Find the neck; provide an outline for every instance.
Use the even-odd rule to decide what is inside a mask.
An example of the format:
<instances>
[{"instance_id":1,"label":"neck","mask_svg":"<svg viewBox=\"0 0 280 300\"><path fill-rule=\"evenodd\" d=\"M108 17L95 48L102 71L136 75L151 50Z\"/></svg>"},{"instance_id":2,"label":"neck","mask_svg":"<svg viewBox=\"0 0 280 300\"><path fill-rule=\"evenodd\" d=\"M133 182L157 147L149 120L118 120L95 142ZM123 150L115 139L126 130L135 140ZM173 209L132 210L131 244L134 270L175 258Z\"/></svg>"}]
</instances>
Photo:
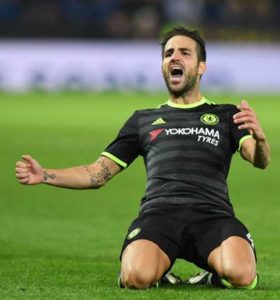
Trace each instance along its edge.
<instances>
[{"instance_id":1,"label":"neck","mask_svg":"<svg viewBox=\"0 0 280 300\"><path fill-rule=\"evenodd\" d=\"M170 94L170 100L175 103L178 104L192 104L201 100L203 97L200 91L198 90L193 91L193 90L179 96L176 96L172 94Z\"/></svg>"}]
</instances>

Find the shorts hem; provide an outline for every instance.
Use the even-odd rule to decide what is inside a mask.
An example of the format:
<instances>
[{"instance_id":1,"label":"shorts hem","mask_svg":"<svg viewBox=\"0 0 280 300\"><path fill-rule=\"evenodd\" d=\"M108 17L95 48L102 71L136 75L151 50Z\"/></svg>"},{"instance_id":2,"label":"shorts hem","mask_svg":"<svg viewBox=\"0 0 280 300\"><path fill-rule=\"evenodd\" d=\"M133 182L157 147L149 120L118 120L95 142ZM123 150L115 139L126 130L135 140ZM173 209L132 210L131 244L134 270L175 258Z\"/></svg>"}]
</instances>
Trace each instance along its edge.
<instances>
[{"instance_id":1,"label":"shorts hem","mask_svg":"<svg viewBox=\"0 0 280 300\"><path fill-rule=\"evenodd\" d=\"M144 234L133 239L129 240L126 239L124 242L120 255L120 261L122 260L122 256L124 252L128 245L129 245L135 241L142 240L147 240L152 242L158 246L168 257L170 261L170 268L172 267L176 259L177 253L177 251L171 249L171 247L166 245L167 244L171 245L171 243L170 241L166 242L159 238L155 238L153 233L149 234Z\"/></svg>"}]
</instances>

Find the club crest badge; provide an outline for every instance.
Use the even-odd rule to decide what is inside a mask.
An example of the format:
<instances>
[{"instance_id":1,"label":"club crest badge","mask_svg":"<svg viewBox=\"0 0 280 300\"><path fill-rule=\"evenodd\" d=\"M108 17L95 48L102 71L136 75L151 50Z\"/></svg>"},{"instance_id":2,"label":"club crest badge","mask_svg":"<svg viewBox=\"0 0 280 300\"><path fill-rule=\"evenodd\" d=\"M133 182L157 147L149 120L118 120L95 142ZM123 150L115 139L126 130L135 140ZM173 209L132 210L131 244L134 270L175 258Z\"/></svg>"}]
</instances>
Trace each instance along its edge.
<instances>
[{"instance_id":1,"label":"club crest badge","mask_svg":"<svg viewBox=\"0 0 280 300\"><path fill-rule=\"evenodd\" d=\"M141 230L142 229L138 227L138 228L135 229L128 234L127 239L129 240L133 238L139 234Z\"/></svg>"},{"instance_id":2,"label":"club crest badge","mask_svg":"<svg viewBox=\"0 0 280 300\"><path fill-rule=\"evenodd\" d=\"M200 118L200 121L205 124L208 125L217 125L219 123L219 119L217 115L208 113L207 114L203 114Z\"/></svg>"}]
</instances>

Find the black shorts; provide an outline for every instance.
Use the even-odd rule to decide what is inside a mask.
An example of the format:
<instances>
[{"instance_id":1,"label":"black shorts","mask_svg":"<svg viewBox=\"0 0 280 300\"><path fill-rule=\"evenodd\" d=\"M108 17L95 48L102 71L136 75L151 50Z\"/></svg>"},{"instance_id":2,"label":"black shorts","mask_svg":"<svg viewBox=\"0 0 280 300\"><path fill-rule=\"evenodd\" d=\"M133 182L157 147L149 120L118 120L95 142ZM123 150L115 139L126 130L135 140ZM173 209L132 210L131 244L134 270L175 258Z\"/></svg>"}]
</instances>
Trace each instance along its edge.
<instances>
[{"instance_id":1,"label":"black shorts","mask_svg":"<svg viewBox=\"0 0 280 300\"><path fill-rule=\"evenodd\" d=\"M136 240L143 239L152 241L158 245L169 257L172 266L177 258L184 259L197 265L199 267L211 271L207 261L210 252L220 245L226 239L231 236L238 236L243 238L248 241L256 255L254 244L250 234L247 229L235 216L228 212L215 209L187 207L173 205L165 208L152 208L140 213L139 217L134 220L129 228L127 235L122 248L121 255L128 244Z\"/></svg>"}]
</instances>

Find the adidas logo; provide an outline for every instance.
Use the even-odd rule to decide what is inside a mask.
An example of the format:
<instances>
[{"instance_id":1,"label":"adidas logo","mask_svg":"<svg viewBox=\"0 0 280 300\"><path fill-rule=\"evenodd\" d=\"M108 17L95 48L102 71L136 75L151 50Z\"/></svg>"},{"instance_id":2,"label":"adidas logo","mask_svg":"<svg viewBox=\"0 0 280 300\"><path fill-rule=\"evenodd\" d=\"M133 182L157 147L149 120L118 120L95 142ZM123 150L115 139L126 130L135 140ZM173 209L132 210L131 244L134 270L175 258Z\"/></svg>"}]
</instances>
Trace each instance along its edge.
<instances>
[{"instance_id":1,"label":"adidas logo","mask_svg":"<svg viewBox=\"0 0 280 300\"><path fill-rule=\"evenodd\" d=\"M152 125L159 125L167 123L166 122L164 119L160 118L159 118L153 122Z\"/></svg>"}]
</instances>

